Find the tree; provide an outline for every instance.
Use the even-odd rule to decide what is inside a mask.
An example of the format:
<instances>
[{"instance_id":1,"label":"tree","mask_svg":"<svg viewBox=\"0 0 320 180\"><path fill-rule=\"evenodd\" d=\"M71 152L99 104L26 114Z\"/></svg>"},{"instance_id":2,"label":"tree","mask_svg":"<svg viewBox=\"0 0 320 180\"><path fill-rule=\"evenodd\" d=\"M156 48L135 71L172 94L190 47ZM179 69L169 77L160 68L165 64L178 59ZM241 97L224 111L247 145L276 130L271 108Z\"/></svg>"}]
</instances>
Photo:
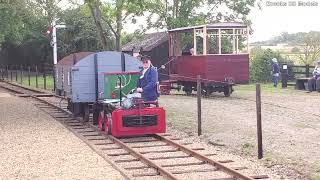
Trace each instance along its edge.
<instances>
[{"instance_id":1,"label":"tree","mask_svg":"<svg viewBox=\"0 0 320 180\"><path fill-rule=\"evenodd\" d=\"M289 64L293 64L292 62L282 57L279 52L275 52L270 49L266 49L266 50L259 48L261 47L256 47L251 50L250 55L250 79L251 81L260 82L267 82L271 80L272 62L272 58L276 58L280 64L284 63Z\"/></svg>"},{"instance_id":2,"label":"tree","mask_svg":"<svg viewBox=\"0 0 320 180\"><path fill-rule=\"evenodd\" d=\"M246 19L252 7L255 5L256 0L184 0L186 1L174 0L170 1L166 0L155 0L150 9L152 13L148 18L148 25L153 27L160 28L164 28L171 29L185 26L216 22L223 21L235 21L240 20L245 22L250 25L250 21ZM224 6L228 8L229 12L219 12L217 8ZM154 15L157 15L157 21L152 22Z\"/></svg>"},{"instance_id":3,"label":"tree","mask_svg":"<svg viewBox=\"0 0 320 180\"><path fill-rule=\"evenodd\" d=\"M42 33L47 27L48 23L42 9L39 5L37 1L28 0L10 0L0 4L0 42L1 50L3 55L1 61L12 64L16 63L21 64L29 64L37 60L37 62L46 60L48 51L47 47L50 46L49 41Z\"/></svg>"},{"instance_id":4,"label":"tree","mask_svg":"<svg viewBox=\"0 0 320 180\"><path fill-rule=\"evenodd\" d=\"M100 35L103 40L104 47L106 48L107 44L106 38L106 34L103 29L106 25L111 32L112 32L115 38L115 49L119 52L121 49L121 36L123 28L123 24L131 20L131 24L136 22L135 16L142 16L144 12L149 5L150 4L148 0L142 0L138 1L134 0L114 0L103 3L99 0L85 0L86 4L90 7L92 16L93 16L96 25L99 31Z\"/></svg>"},{"instance_id":5,"label":"tree","mask_svg":"<svg viewBox=\"0 0 320 180\"><path fill-rule=\"evenodd\" d=\"M14 43L14 44L18 44L22 41L25 31L25 26L28 25L27 21L29 20L29 16L30 14L27 9L26 2L24 1L13 0L11 1L4 1L0 3L0 18L1 16L0 23L0 45L6 41L10 41Z\"/></svg>"},{"instance_id":6,"label":"tree","mask_svg":"<svg viewBox=\"0 0 320 180\"><path fill-rule=\"evenodd\" d=\"M59 31L58 36L59 54L61 58L71 53L82 51L95 51L103 49L103 43L101 39L97 34L96 26L88 12L90 10L85 6L80 6L80 7L73 9L64 10L60 17L62 21L66 23L68 28L64 30Z\"/></svg>"},{"instance_id":7,"label":"tree","mask_svg":"<svg viewBox=\"0 0 320 180\"><path fill-rule=\"evenodd\" d=\"M298 54L297 57L303 64L308 65L312 65L316 59L317 60L320 56L320 33L314 32L310 32L304 36L304 41L303 45L302 54Z\"/></svg>"},{"instance_id":8,"label":"tree","mask_svg":"<svg viewBox=\"0 0 320 180\"><path fill-rule=\"evenodd\" d=\"M100 0L85 0L85 2L88 6L90 8L91 14L93 18L98 31L100 36L103 48L103 49L108 50L109 48L107 41L107 35L104 29L102 21L101 9L100 8L101 4Z\"/></svg>"},{"instance_id":9,"label":"tree","mask_svg":"<svg viewBox=\"0 0 320 180\"><path fill-rule=\"evenodd\" d=\"M50 45L51 37L47 36L44 34L53 19L64 13L57 5L62 0L6 0L0 3L0 37L1 55L2 53L1 61L10 64L29 64L52 63L52 48Z\"/></svg>"}]
</instances>

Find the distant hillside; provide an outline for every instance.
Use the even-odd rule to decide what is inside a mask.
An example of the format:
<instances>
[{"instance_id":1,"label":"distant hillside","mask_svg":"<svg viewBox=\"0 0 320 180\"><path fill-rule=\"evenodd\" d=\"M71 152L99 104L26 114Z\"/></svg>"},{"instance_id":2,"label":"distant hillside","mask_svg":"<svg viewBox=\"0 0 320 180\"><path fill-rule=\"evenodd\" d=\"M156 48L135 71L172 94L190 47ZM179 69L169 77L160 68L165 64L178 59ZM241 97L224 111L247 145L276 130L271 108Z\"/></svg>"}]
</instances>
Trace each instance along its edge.
<instances>
[{"instance_id":1,"label":"distant hillside","mask_svg":"<svg viewBox=\"0 0 320 180\"><path fill-rule=\"evenodd\" d=\"M269 40L251 43L252 46L257 46L261 45L268 46L273 46L279 44L287 44L291 46L300 45L303 43L304 37L308 36L306 35L318 36L319 38L320 34L320 31L310 31L309 33L303 32L301 32L290 34L288 32L284 32L279 36L277 36Z\"/></svg>"}]
</instances>

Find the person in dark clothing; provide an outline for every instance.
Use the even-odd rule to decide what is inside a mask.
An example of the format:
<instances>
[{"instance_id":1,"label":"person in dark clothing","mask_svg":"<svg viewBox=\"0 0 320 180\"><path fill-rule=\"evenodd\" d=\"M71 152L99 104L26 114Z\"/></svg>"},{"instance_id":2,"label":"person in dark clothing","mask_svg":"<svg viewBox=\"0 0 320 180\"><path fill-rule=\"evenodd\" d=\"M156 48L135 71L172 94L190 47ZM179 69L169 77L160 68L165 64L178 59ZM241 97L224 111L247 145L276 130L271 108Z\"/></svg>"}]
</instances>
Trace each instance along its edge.
<instances>
[{"instance_id":1,"label":"person in dark clothing","mask_svg":"<svg viewBox=\"0 0 320 180\"><path fill-rule=\"evenodd\" d=\"M274 87L277 87L279 79L280 73L280 67L278 63L276 58L273 58L272 61L273 62L272 67L272 79Z\"/></svg>"},{"instance_id":2,"label":"person in dark clothing","mask_svg":"<svg viewBox=\"0 0 320 180\"><path fill-rule=\"evenodd\" d=\"M155 101L158 99L159 95L157 88L158 86L158 73L156 69L152 66L151 62L151 58L148 56L144 56L140 58L143 64L143 70L141 71L141 75L137 83L137 92L141 93L142 98L146 101Z\"/></svg>"},{"instance_id":3,"label":"person in dark clothing","mask_svg":"<svg viewBox=\"0 0 320 180\"><path fill-rule=\"evenodd\" d=\"M192 44L190 43L188 43L184 49L183 48L182 55L194 55L194 49Z\"/></svg>"},{"instance_id":4,"label":"person in dark clothing","mask_svg":"<svg viewBox=\"0 0 320 180\"><path fill-rule=\"evenodd\" d=\"M313 73L313 77L308 80L308 88L309 92L316 91L320 92L320 60L318 60L314 70Z\"/></svg>"}]
</instances>

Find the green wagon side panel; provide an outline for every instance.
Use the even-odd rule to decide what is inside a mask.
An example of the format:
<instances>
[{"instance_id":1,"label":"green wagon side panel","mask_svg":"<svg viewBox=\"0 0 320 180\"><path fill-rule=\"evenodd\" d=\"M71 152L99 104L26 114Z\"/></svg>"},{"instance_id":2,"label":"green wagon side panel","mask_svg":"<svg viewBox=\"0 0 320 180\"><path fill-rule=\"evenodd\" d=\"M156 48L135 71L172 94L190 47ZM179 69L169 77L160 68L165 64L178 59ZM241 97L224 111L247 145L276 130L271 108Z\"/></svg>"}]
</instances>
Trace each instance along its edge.
<instances>
[{"instance_id":1,"label":"green wagon side panel","mask_svg":"<svg viewBox=\"0 0 320 180\"><path fill-rule=\"evenodd\" d=\"M120 73L115 73L105 74L104 79L105 77L104 94L104 98L107 99L116 99L120 98L120 77L121 79L121 83L122 95L125 96L129 94L131 90L135 89L136 88L136 84L140 74L140 72L123 72L125 73L118 72Z\"/></svg>"}]
</instances>

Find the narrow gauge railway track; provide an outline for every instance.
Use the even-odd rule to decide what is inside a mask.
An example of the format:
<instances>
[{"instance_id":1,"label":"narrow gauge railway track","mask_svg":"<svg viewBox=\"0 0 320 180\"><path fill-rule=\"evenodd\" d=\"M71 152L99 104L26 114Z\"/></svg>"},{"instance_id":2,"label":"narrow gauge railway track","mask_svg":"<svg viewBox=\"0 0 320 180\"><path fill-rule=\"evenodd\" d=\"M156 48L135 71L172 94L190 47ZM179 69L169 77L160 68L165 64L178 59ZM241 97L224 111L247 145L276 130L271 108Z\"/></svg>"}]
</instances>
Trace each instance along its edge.
<instances>
[{"instance_id":1,"label":"narrow gauge railway track","mask_svg":"<svg viewBox=\"0 0 320 180\"><path fill-rule=\"evenodd\" d=\"M28 97L32 97L36 106L40 109L47 113L59 122L84 142L94 151L111 164L127 179L206 179L226 180L241 179L265 179L269 177L265 175L257 176L247 176L239 172L246 169L246 167L227 166L226 164L232 163L232 160L227 160L215 161L211 158L218 154L201 153L205 148L191 147L193 143L182 142L181 139L172 137L168 134L126 138L118 138L108 135L103 134L97 127L88 123L84 123L78 118L74 118L70 112L64 107L59 104L59 97L54 96L50 97L36 96L30 93ZM22 93L17 86L5 87L5 89L20 94ZM0 87L5 86L1 82Z\"/></svg>"}]
</instances>

